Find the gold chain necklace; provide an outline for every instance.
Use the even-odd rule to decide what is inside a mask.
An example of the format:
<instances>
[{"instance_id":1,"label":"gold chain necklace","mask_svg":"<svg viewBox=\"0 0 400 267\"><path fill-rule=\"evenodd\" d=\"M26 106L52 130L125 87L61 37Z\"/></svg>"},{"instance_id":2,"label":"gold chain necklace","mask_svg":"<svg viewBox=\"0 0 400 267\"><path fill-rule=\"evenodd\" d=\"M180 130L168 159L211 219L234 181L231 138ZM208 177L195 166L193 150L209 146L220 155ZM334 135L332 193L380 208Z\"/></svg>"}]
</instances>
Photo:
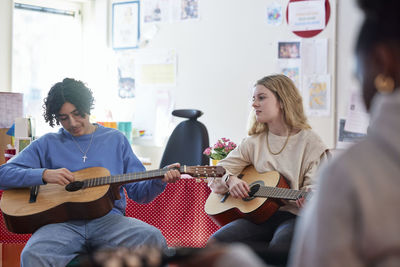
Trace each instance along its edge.
<instances>
[{"instance_id":1,"label":"gold chain necklace","mask_svg":"<svg viewBox=\"0 0 400 267\"><path fill-rule=\"evenodd\" d=\"M267 147L269 152L273 155L277 155L281 153L284 149L288 143L290 136L290 132L291 132L289 129L288 134L288 135L285 142L283 146L280 150L279 152L272 152L270 148L268 137L269 135L269 130L267 133Z\"/></svg>"}]
</instances>

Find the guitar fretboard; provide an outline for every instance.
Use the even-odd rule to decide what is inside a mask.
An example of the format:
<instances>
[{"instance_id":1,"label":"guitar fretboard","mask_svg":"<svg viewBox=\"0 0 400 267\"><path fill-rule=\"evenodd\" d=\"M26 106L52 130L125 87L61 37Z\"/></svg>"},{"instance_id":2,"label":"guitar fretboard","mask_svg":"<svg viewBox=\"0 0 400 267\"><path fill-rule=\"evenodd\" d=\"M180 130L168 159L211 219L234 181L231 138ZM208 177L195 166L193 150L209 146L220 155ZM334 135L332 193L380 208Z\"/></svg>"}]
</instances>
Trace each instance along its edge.
<instances>
[{"instance_id":1,"label":"guitar fretboard","mask_svg":"<svg viewBox=\"0 0 400 267\"><path fill-rule=\"evenodd\" d=\"M153 170L141 172L124 174L119 175L115 175L100 177L93 178L85 180L84 183L83 188L86 188L98 186L109 184L117 183L134 182L145 180L154 179L163 177L165 173L169 171L168 169L161 169L157 170ZM183 173L184 167L185 166L181 166L179 170Z\"/></svg>"},{"instance_id":2,"label":"guitar fretboard","mask_svg":"<svg viewBox=\"0 0 400 267\"><path fill-rule=\"evenodd\" d=\"M253 196L260 197L285 199L294 200L303 197L307 198L309 194L309 192L298 190L284 188L274 187L265 186L261 186L258 191Z\"/></svg>"},{"instance_id":3,"label":"guitar fretboard","mask_svg":"<svg viewBox=\"0 0 400 267\"><path fill-rule=\"evenodd\" d=\"M120 184L160 178L164 177L165 173L166 173L172 169L163 169L151 170L147 171L117 175L113 175L101 177L97 177L84 180L83 183L82 188L87 188L104 185L116 183L120 183ZM182 174L189 174L196 178L205 177L220 177L224 175L225 171L222 167L218 166L188 166L184 165L179 168L175 168Z\"/></svg>"}]
</instances>

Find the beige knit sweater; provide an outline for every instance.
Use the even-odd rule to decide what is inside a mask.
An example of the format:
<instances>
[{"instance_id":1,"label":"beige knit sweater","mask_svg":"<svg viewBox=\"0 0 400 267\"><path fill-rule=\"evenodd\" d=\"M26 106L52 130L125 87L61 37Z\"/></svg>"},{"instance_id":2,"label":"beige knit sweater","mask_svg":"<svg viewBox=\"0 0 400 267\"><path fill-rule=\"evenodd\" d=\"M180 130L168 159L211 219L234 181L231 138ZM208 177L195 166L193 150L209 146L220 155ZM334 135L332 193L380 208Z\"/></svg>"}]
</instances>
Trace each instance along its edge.
<instances>
[{"instance_id":1,"label":"beige knit sweater","mask_svg":"<svg viewBox=\"0 0 400 267\"><path fill-rule=\"evenodd\" d=\"M219 161L218 165L224 167L229 175L238 175L247 165L253 165L258 172L262 173L270 171L277 171L285 177L289 183L290 187L297 190L311 188L314 183L314 175L320 164L329 157L329 152L326 146L315 132L311 130L302 130L296 134L290 137L287 144L283 151L278 155L274 155L270 153L267 147L267 134L266 132L250 136L244 139L237 148L230 153L227 158ZM271 151L275 153L281 150L286 140L287 136L279 136L275 135L270 132L268 136ZM209 179L209 185L213 192L221 194L225 193L228 189L222 178ZM295 201L287 201L286 204L279 209L298 215L298 208Z\"/></svg>"}]
</instances>

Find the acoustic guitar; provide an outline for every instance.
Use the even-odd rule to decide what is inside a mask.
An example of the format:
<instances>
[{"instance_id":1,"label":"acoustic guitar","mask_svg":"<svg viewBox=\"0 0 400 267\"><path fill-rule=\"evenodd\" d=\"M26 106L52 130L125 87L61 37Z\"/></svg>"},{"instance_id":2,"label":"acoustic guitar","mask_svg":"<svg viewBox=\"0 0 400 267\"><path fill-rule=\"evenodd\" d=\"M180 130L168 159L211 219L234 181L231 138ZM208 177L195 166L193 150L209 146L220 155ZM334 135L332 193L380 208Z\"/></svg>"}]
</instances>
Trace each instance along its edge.
<instances>
[{"instance_id":1,"label":"acoustic guitar","mask_svg":"<svg viewBox=\"0 0 400 267\"><path fill-rule=\"evenodd\" d=\"M248 183L250 187L249 197L244 199L231 197L228 193L224 195L218 194L211 192L205 203L205 211L215 222L221 226L239 218L245 218L255 223L262 223L269 219L279 208L283 204L281 199L294 200L303 197L307 198L310 194L304 191L289 189L289 185L285 178L280 173L275 171L259 173L250 165L243 170L239 177Z\"/></svg>"},{"instance_id":2,"label":"acoustic guitar","mask_svg":"<svg viewBox=\"0 0 400 267\"><path fill-rule=\"evenodd\" d=\"M0 206L8 230L15 233L32 233L42 226L47 224L64 222L69 220L82 219L94 219L105 215L113 208L115 200L120 198L119 188L123 184L159 178L163 178L168 169L163 169L117 175L111 176L109 171L105 168L101 167L93 167L74 172L75 181L66 186L62 186L57 184L49 184L36 186L36 195L31 188L17 188L4 191L1 199ZM225 171L222 167L208 166L181 166L178 170L183 174L188 174L195 178L220 177L224 175Z\"/></svg>"}]
</instances>

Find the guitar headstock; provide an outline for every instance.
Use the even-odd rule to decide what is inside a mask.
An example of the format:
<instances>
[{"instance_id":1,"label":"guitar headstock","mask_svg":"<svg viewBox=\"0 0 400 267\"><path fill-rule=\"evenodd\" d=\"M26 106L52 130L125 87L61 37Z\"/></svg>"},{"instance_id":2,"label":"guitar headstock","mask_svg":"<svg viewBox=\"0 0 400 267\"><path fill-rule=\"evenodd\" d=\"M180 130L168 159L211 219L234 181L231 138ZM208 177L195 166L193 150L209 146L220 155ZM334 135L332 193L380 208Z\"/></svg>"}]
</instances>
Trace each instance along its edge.
<instances>
[{"instance_id":1,"label":"guitar headstock","mask_svg":"<svg viewBox=\"0 0 400 267\"><path fill-rule=\"evenodd\" d=\"M188 174L196 178L200 178L217 177L222 177L225 173L225 169L221 166L183 166L183 173Z\"/></svg>"}]
</instances>

